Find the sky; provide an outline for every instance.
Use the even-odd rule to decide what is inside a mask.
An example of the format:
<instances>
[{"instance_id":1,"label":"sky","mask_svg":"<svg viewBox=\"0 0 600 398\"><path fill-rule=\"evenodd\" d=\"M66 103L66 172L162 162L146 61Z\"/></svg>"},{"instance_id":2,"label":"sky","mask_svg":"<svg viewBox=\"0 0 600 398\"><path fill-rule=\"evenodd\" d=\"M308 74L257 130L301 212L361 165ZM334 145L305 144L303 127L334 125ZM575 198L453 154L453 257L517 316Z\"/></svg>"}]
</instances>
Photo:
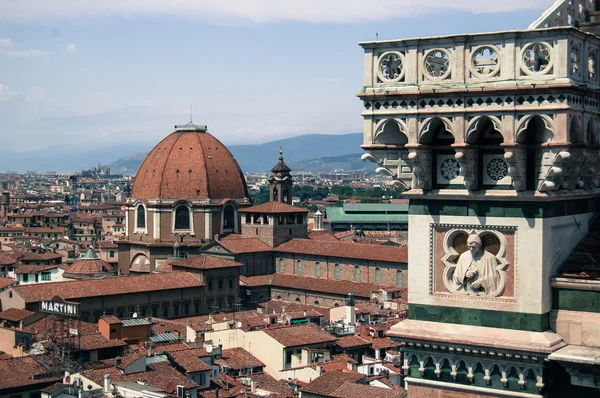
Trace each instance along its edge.
<instances>
[{"instance_id":1,"label":"sky","mask_svg":"<svg viewBox=\"0 0 600 398\"><path fill-rule=\"evenodd\" d=\"M77 147L98 148L124 144L151 146L171 132L174 125L189 122L191 106L194 123L208 125L210 132L226 144L251 144L310 133L337 134L362 132L361 103L356 96L362 86L363 52L357 42L375 40L377 34L380 40L516 29L524 29L552 4L553 0L504 0L498 3L469 0L184 0L0 0L0 151L16 152L55 147Z\"/></svg>"}]
</instances>

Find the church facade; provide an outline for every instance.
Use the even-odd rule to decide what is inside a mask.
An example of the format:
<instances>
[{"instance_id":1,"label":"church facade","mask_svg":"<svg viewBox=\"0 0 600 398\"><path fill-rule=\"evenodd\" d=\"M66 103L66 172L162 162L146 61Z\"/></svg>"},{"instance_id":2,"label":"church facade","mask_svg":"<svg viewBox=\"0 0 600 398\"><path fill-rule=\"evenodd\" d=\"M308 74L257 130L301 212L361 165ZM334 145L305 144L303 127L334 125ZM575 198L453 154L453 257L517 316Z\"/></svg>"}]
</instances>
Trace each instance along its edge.
<instances>
[{"instance_id":1,"label":"church facade","mask_svg":"<svg viewBox=\"0 0 600 398\"><path fill-rule=\"evenodd\" d=\"M404 374L410 397L547 396L569 392L591 397L600 383L598 367L581 368L597 350L600 334L595 330L596 342L575 340L560 332L556 320L561 313L555 279L579 242L586 237L600 208L600 77L598 69L600 40L595 34L596 1L558 1L527 30L360 43L365 52L364 89L358 94L364 104L364 159L376 163L377 172L392 176L397 184L407 189L409 204L409 319L394 326L388 335L404 343ZM588 284L580 290L599 292L598 285ZM577 347L578 356L563 355Z\"/></svg>"}]
</instances>

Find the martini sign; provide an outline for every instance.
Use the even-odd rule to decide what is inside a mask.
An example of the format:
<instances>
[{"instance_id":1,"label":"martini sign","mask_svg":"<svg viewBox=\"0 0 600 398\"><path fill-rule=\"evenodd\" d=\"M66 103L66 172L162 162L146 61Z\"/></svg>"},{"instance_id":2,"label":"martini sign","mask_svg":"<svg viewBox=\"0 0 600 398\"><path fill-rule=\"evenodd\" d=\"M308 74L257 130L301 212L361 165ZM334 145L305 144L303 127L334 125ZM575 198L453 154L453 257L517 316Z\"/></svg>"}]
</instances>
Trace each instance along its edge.
<instances>
[{"instance_id":1,"label":"martini sign","mask_svg":"<svg viewBox=\"0 0 600 398\"><path fill-rule=\"evenodd\" d=\"M79 303L66 302L62 297L56 296L51 300L46 302L45 300L40 302L40 311L46 313L57 315L79 317Z\"/></svg>"}]
</instances>

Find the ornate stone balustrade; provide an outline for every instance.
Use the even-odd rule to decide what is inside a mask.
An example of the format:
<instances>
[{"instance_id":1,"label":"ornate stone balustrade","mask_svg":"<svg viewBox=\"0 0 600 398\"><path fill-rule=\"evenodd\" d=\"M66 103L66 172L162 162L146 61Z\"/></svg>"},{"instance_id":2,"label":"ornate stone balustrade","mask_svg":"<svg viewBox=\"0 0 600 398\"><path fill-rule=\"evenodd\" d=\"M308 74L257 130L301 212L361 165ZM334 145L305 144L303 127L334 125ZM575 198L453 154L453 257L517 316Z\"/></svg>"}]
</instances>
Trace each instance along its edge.
<instances>
[{"instance_id":1,"label":"ornate stone balustrade","mask_svg":"<svg viewBox=\"0 0 600 398\"><path fill-rule=\"evenodd\" d=\"M448 90L468 87L475 89L496 88L558 83L582 84L600 87L598 67L600 51L600 38L571 28L551 28L525 31L509 31L490 34L479 34L359 43L365 50L364 87L361 94L421 91Z\"/></svg>"}]
</instances>

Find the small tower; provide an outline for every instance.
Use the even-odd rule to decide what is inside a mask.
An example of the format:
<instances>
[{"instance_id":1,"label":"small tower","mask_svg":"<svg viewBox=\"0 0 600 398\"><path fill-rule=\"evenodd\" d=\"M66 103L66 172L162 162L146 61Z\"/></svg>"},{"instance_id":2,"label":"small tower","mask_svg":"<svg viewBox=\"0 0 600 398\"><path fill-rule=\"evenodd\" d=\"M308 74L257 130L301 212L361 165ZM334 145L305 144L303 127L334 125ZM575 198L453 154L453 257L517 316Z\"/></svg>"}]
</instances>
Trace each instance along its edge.
<instances>
[{"instance_id":1,"label":"small tower","mask_svg":"<svg viewBox=\"0 0 600 398\"><path fill-rule=\"evenodd\" d=\"M323 222L324 215L323 214L320 210L319 208L316 213L314 215L314 226L313 231L324 231Z\"/></svg>"},{"instance_id":2,"label":"small tower","mask_svg":"<svg viewBox=\"0 0 600 398\"><path fill-rule=\"evenodd\" d=\"M292 201L293 179L290 173L291 169L284 163L282 149L280 148L280 154L278 162L272 169L272 173L269 180L270 184L270 202L279 202L291 205Z\"/></svg>"}]
</instances>

